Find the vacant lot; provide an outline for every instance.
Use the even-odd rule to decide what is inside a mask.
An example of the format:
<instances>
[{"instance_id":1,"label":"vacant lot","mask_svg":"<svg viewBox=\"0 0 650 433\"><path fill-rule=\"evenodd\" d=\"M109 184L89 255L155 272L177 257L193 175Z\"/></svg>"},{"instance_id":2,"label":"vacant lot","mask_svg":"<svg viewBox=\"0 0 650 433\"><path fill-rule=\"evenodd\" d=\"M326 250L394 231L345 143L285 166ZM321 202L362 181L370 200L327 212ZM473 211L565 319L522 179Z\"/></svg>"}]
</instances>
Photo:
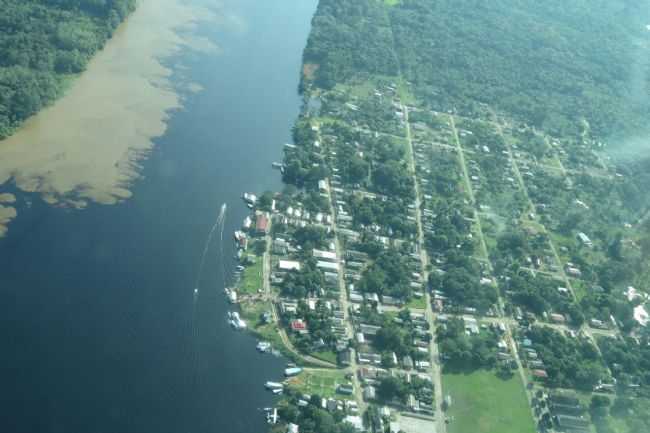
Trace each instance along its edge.
<instances>
[{"instance_id":1,"label":"vacant lot","mask_svg":"<svg viewBox=\"0 0 650 433\"><path fill-rule=\"evenodd\" d=\"M255 263L246 267L243 273L242 280L239 288L240 294L255 294L263 288L263 261L261 257L257 257Z\"/></svg>"},{"instance_id":2,"label":"vacant lot","mask_svg":"<svg viewBox=\"0 0 650 433\"><path fill-rule=\"evenodd\" d=\"M336 390L338 385L350 383L345 378L345 373L339 370L315 369L305 369L299 376L289 379L289 384L303 393L311 395L316 394L322 397L327 398L336 396ZM340 394L338 397L341 398Z\"/></svg>"},{"instance_id":3,"label":"vacant lot","mask_svg":"<svg viewBox=\"0 0 650 433\"><path fill-rule=\"evenodd\" d=\"M492 372L484 371L479 371L469 374L443 374L443 389L444 395L450 394L452 400L452 404L447 413L454 419L448 426L448 433L535 433L535 427L522 384L518 376L506 381L499 379Z\"/></svg>"}]
</instances>

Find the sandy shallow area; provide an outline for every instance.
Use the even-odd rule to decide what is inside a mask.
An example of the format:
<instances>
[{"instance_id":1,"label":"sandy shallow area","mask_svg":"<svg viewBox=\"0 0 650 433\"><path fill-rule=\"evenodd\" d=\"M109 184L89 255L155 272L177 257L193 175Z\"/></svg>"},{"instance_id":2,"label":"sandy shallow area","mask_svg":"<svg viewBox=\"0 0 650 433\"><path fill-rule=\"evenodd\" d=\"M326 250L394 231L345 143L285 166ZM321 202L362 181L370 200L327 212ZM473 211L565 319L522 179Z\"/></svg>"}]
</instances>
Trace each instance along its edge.
<instances>
[{"instance_id":1,"label":"sandy shallow area","mask_svg":"<svg viewBox=\"0 0 650 433\"><path fill-rule=\"evenodd\" d=\"M200 91L201 87L193 83L171 82L172 70L162 63L182 50L193 50L204 53L217 51L217 47L206 39L191 34L200 21L216 20L215 13L204 8L192 7L180 0L142 0L133 15L119 28L103 50L92 59L84 73L76 79L64 96L51 106L29 119L21 129L0 144L0 186L12 180L20 190L39 193L47 203L84 208L89 201L111 205L131 196L130 185L139 174L140 162L153 148L153 139L164 134L169 114L183 104L177 90ZM14 202L0 199L0 236L6 233L6 223L16 216L16 210L6 204Z\"/></svg>"}]
</instances>

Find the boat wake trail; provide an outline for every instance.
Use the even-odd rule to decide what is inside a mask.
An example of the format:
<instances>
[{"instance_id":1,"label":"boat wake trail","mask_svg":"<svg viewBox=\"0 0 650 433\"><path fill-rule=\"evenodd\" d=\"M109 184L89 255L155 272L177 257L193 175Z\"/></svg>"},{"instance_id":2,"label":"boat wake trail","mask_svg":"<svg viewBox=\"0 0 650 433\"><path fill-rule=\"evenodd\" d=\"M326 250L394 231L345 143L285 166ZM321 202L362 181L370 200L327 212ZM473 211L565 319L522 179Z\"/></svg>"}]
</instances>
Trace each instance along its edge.
<instances>
[{"instance_id":1,"label":"boat wake trail","mask_svg":"<svg viewBox=\"0 0 650 433\"><path fill-rule=\"evenodd\" d=\"M206 257L215 232L218 228L220 231L220 253L222 257L223 245L223 237L224 225L227 207L227 203L223 203L220 209L218 216L207 237L202 255L201 256L198 270L195 283L194 294L196 298L199 292L200 278L201 278Z\"/></svg>"},{"instance_id":2,"label":"boat wake trail","mask_svg":"<svg viewBox=\"0 0 650 433\"><path fill-rule=\"evenodd\" d=\"M221 262L222 270L221 268L222 282L222 288L226 287L226 267L223 252L223 238L225 222L226 208L226 202L222 206L223 217L220 224L220 232L219 255L219 261Z\"/></svg>"},{"instance_id":3,"label":"boat wake trail","mask_svg":"<svg viewBox=\"0 0 650 433\"><path fill-rule=\"evenodd\" d=\"M227 207L225 202L221 207L216 220L209 232L206 239L203 251L201 255L195 282L193 293L192 311L190 327L191 327L191 342L189 356L193 366L191 382L195 385L201 382L201 378L202 365L201 358L201 334L199 314L199 292L202 274L206 259L215 234L218 230L220 236L219 255L219 260L223 261L223 236Z\"/></svg>"}]
</instances>

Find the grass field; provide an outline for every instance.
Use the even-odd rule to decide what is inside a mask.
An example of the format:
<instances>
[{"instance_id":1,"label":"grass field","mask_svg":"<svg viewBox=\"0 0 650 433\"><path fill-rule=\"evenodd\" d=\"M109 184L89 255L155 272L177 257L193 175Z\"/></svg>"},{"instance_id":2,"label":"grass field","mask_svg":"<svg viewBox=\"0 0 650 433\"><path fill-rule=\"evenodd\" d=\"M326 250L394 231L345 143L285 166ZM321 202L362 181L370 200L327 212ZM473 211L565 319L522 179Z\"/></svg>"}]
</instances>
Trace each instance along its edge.
<instances>
[{"instance_id":1,"label":"grass field","mask_svg":"<svg viewBox=\"0 0 650 433\"><path fill-rule=\"evenodd\" d=\"M322 351L309 353L311 357L312 356L318 359L335 364L337 363L337 354L330 350L326 351Z\"/></svg>"},{"instance_id":2,"label":"grass field","mask_svg":"<svg viewBox=\"0 0 650 433\"><path fill-rule=\"evenodd\" d=\"M277 326L275 323L267 324L263 324L260 319L263 313L271 310L271 305L267 302L254 301L250 302L244 302L240 304L242 317L247 323L250 330L256 334L261 340L270 341L275 349L282 350L284 346L277 330Z\"/></svg>"},{"instance_id":3,"label":"grass field","mask_svg":"<svg viewBox=\"0 0 650 433\"><path fill-rule=\"evenodd\" d=\"M416 298L414 297L406 304L405 308L422 310L426 309L426 298L424 297L420 298Z\"/></svg>"},{"instance_id":4,"label":"grass field","mask_svg":"<svg viewBox=\"0 0 650 433\"><path fill-rule=\"evenodd\" d=\"M244 270L239 288L240 294L256 294L259 290L263 288L263 261L261 257L257 257L255 264L247 266Z\"/></svg>"},{"instance_id":5,"label":"grass field","mask_svg":"<svg viewBox=\"0 0 650 433\"><path fill-rule=\"evenodd\" d=\"M485 371L479 371L469 374L443 374L443 389L444 395L451 394L452 404L448 411L448 415L454 418L449 425L447 433L535 433L536 431L523 386L518 376L506 381L497 378L493 372Z\"/></svg>"},{"instance_id":6,"label":"grass field","mask_svg":"<svg viewBox=\"0 0 650 433\"><path fill-rule=\"evenodd\" d=\"M291 387L296 389L303 393L311 395L316 394L327 399L336 395L336 389L338 385L350 383L345 378L345 373L339 370L315 369L307 369L297 376L288 380Z\"/></svg>"}]
</instances>

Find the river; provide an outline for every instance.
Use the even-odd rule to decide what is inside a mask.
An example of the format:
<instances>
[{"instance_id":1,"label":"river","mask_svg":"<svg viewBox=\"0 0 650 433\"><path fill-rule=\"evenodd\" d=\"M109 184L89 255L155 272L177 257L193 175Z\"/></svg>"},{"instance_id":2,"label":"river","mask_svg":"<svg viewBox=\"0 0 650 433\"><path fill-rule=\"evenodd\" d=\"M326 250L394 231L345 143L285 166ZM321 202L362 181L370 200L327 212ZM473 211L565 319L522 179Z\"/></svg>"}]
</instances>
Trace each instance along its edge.
<instances>
[{"instance_id":1,"label":"river","mask_svg":"<svg viewBox=\"0 0 650 433\"><path fill-rule=\"evenodd\" d=\"M317 0L189 0L190 5L210 9L210 20L187 20L181 35L189 43L164 52L154 51L149 58L162 59L160 76L169 83L148 94L158 102L144 127L127 121L128 115L95 114L97 137L84 130L84 139L110 146L105 136L119 133L122 140L136 140L132 150L123 150L111 164L128 162L127 179L124 170L112 175L99 160L108 154L93 156L102 181L83 180L93 174L83 158L61 168L51 164L44 175L34 171L39 161L17 158L14 168L4 159L0 167L1 192L17 213L0 245L0 431L14 433L31 432L190 433L195 432L258 433L267 429L259 409L273 403L273 398L263 391L263 381L280 378L284 360L256 353L253 337L233 331L224 321L228 307L223 296L223 282L233 268L230 234L239 227L247 211L240 200L241 192L281 189L279 173L271 169L271 162L279 159L301 105L297 90L302 54ZM131 28L147 25L148 13L179 15L177 8L150 8L125 24L106 48L116 58L129 47L142 42L142 33ZM196 301L193 293L204 242L223 202L228 204L225 228L225 276L216 242L209 248ZM36 120L72 130L83 109L61 116L60 102ZM143 109L113 100L113 109L134 115ZM21 143L36 146L29 136L38 125L27 124ZM89 70L79 81L108 79ZM58 169L69 171L66 176L46 178ZM71 176L77 167L84 176ZM77 156L75 147L64 151Z\"/></svg>"}]
</instances>

